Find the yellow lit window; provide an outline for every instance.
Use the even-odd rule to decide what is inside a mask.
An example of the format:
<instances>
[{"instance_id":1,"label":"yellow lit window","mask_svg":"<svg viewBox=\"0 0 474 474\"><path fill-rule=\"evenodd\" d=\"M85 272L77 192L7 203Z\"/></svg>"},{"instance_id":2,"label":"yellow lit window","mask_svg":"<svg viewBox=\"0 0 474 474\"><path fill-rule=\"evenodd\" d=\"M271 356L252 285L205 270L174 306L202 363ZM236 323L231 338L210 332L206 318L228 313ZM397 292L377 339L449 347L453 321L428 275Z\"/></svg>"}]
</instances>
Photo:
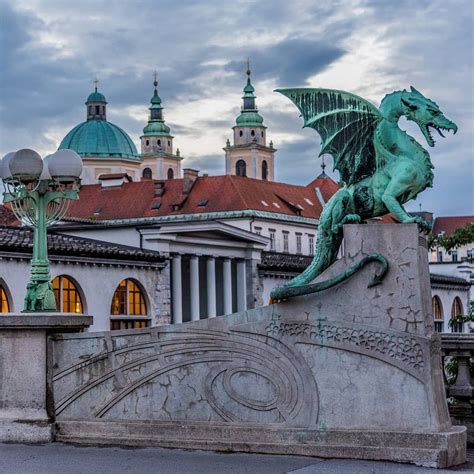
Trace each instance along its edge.
<instances>
[{"instance_id":1,"label":"yellow lit window","mask_svg":"<svg viewBox=\"0 0 474 474\"><path fill-rule=\"evenodd\" d=\"M111 324L111 329L131 329L144 328L149 326L149 321L147 317L147 311L144 294L140 287L132 279L126 279L119 284L112 299L111 310L112 319ZM130 318L122 319L121 316L142 316L142 318ZM118 318L116 320L114 316Z\"/></svg>"},{"instance_id":2,"label":"yellow lit window","mask_svg":"<svg viewBox=\"0 0 474 474\"><path fill-rule=\"evenodd\" d=\"M3 287L0 284L0 312L2 313L6 313L10 312L8 299L5 291Z\"/></svg>"},{"instance_id":3,"label":"yellow lit window","mask_svg":"<svg viewBox=\"0 0 474 474\"><path fill-rule=\"evenodd\" d=\"M57 309L62 312L77 313L83 313L83 306L79 291L73 281L68 276L59 276L54 278L52 282L55 296Z\"/></svg>"}]
</instances>

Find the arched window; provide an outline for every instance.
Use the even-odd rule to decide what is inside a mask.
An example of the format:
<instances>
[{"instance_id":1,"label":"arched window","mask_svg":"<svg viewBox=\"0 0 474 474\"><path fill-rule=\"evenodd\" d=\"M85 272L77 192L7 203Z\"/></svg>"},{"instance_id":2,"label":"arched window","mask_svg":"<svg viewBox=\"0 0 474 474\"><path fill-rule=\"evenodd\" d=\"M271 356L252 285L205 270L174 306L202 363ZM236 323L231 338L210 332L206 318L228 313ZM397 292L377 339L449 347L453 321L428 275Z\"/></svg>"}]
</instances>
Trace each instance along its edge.
<instances>
[{"instance_id":1,"label":"arched window","mask_svg":"<svg viewBox=\"0 0 474 474\"><path fill-rule=\"evenodd\" d=\"M161 141L159 138L157 141L158 146L161 146Z\"/></svg>"},{"instance_id":2,"label":"arched window","mask_svg":"<svg viewBox=\"0 0 474 474\"><path fill-rule=\"evenodd\" d=\"M147 310L144 293L138 284L133 279L124 279L118 286L113 296L111 307L111 330L122 329L132 329L148 327L151 319L147 316Z\"/></svg>"},{"instance_id":3,"label":"arched window","mask_svg":"<svg viewBox=\"0 0 474 474\"><path fill-rule=\"evenodd\" d=\"M264 135L264 133L262 130L261 132L261 136L263 139Z\"/></svg>"},{"instance_id":4,"label":"arched window","mask_svg":"<svg viewBox=\"0 0 474 474\"><path fill-rule=\"evenodd\" d=\"M268 165L266 160L263 160L262 165L262 180L267 180L268 178Z\"/></svg>"},{"instance_id":5,"label":"arched window","mask_svg":"<svg viewBox=\"0 0 474 474\"><path fill-rule=\"evenodd\" d=\"M167 178L170 179L174 179L174 172L172 168L169 168L167 172Z\"/></svg>"},{"instance_id":6,"label":"arched window","mask_svg":"<svg viewBox=\"0 0 474 474\"><path fill-rule=\"evenodd\" d=\"M451 309L451 319L454 319L459 316L463 316L463 310L462 303L459 297L455 297ZM451 325L451 332L463 332L463 323L456 323L452 322Z\"/></svg>"},{"instance_id":7,"label":"arched window","mask_svg":"<svg viewBox=\"0 0 474 474\"><path fill-rule=\"evenodd\" d=\"M236 163L236 175L239 176L246 176L246 164L244 160L238 160Z\"/></svg>"},{"instance_id":8,"label":"arched window","mask_svg":"<svg viewBox=\"0 0 474 474\"><path fill-rule=\"evenodd\" d=\"M432 299L432 310L434 318L434 324L436 333L437 332L443 332L444 328L443 313L442 305L439 297L435 295Z\"/></svg>"},{"instance_id":9,"label":"arched window","mask_svg":"<svg viewBox=\"0 0 474 474\"><path fill-rule=\"evenodd\" d=\"M251 130L251 135L252 137L255 136L255 131L253 130Z\"/></svg>"},{"instance_id":10,"label":"arched window","mask_svg":"<svg viewBox=\"0 0 474 474\"><path fill-rule=\"evenodd\" d=\"M243 132L241 129L239 132L239 136L242 137L243 136Z\"/></svg>"},{"instance_id":11,"label":"arched window","mask_svg":"<svg viewBox=\"0 0 474 474\"><path fill-rule=\"evenodd\" d=\"M4 287L0 284L0 313L6 313L10 312L10 307L6 291Z\"/></svg>"},{"instance_id":12,"label":"arched window","mask_svg":"<svg viewBox=\"0 0 474 474\"><path fill-rule=\"evenodd\" d=\"M145 179L152 179L152 171L149 167L143 169L142 176Z\"/></svg>"},{"instance_id":13,"label":"arched window","mask_svg":"<svg viewBox=\"0 0 474 474\"><path fill-rule=\"evenodd\" d=\"M169 139L168 142L168 146L171 146L171 143Z\"/></svg>"},{"instance_id":14,"label":"arched window","mask_svg":"<svg viewBox=\"0 0 474 474\"><path fill-rule=\"evenodd\" d=\"M83 306L80 294L76 285L68 276L59 276L52 280L56 302L56 306L58 311L70 313L83 313Z\"/></svg>"},{"instance_id":15,"label":"arched window","mask_svg":"<svg viewBox=\"0 0 474 474\"><path fill-rule=\"evenodd\" d=\"M147 147L148 145L149 147L149 140L147 139L145 143Z\"/></svg>"}]
</instances>

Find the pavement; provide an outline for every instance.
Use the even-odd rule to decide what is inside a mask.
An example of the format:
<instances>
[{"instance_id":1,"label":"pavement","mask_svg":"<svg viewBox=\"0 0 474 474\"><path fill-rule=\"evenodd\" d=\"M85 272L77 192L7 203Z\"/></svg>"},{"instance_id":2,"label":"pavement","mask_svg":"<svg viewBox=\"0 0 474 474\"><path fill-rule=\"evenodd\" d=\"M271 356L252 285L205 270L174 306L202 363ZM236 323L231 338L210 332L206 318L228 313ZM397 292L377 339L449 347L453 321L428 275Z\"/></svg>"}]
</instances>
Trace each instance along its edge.
<instances>
[{"instance_id":1,"label":"pavement","mask_svg":"<svg viewBox=\"0 0 474 474\"><path fill-rule=\"evenodd\" d=\"M440 470L418 467L412 465L384 462L326 459L295 456L286 456L211 452L156 448L128 449L113 447L88 447L68 445L60 443L42 445L0 444L0 474L57 474L99 474L106 473L119 474L123 473L158 474L210 474L214 473L251 474L276 474L281 473L304 474L348 473L353 474L367 474L390 473L411 474L467 472L474 473L474 451L468 452L468 463L454 469Z\"/></svg>"}]
</instances>

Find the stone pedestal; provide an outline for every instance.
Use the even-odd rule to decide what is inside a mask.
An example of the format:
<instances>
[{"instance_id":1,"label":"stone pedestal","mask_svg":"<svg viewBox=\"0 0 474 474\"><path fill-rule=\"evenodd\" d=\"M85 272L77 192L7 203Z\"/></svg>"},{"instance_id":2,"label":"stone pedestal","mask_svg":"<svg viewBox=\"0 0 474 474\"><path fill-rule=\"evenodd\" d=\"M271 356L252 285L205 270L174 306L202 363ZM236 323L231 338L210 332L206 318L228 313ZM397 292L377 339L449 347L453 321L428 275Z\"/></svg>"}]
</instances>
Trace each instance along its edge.
<instances>
[{"instance_id":1,"label":"stone pedestal","mask_svg":"<svg viewBox=\"0 0 474 474\"><path fill-rule=\"evenodd\" d=\"M388 274L380 285L368 288L375 273L380 271L376 263L371 263L336 287L281 303L194 322L139 330L81 334L58 334L51 338L54 409L58 440L77 443L104 443L137 446L158 446L347 458L398 461L442 468L464 463L466 455L466 431L464 427L453 427L448 413L441 369L441 344L439 335L434 333L426 240L415 225L376 225L345 225L345 255L319 277L325 279L345 271L366 256L375 253L383 254L389 262Z\"/></svg>"},{"instance_id":2,"label":"stone pedestal","mask_svg":"<svg viewBox=\"0 0 474 474\"><path fill-rule=\"evenodd\" d=\"M89 316L59 313L23 313L17 314L9 313L0 317L0 442L45 442L52 441L52 425L47 400L47 338L49 333L78 331L91 325L93 317Z\"/></svg>"}]
</instances>

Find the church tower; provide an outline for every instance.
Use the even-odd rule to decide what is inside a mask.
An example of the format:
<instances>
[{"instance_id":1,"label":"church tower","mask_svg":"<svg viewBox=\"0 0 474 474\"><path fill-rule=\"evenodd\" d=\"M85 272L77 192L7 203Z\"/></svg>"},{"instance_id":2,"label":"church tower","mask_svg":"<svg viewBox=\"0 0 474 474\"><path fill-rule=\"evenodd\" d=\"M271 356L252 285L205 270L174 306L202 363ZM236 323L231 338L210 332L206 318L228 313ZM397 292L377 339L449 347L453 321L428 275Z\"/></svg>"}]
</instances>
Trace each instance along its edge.
<instances>
[{"instance_id":1,"label":"church tower","mask_svg":"<svg viewBox=\"0 0 474 474\"><path fill-rule=\"evenodd\" d=\"M181 177L181 162L182 158L178 149L173 153L173 137L170 132L170 128L165 123L163 116L163 109L157 89L158 83L155 73L154 88L154 93L149 106L150 114L148 123L143 130L143 135L140 137L141 141L142 179L156 179L161 180L179 178Z\"/></svg>"},{"instance_id":2,"label":"church tower","mask_svg":"<svg viewBox=\"0 0 474 474\"><path fill-rule=\"evenodd\" d=\"M247 83L243 90L244 94L242 98L243 102L240 115L236 118L236 124L233 128L234 135L233 140L233 145L228 139L225 147L226 175L248 176L247 177L271 181L274 181L274 154L276 151L271 140L269 146L266 145L266 131L267 127L263 125L263 118L258 112L255 101L256 97L254 93L255 91L250 79L251 71L248 63L247 72Z\"/></svg>"}]
</instances>

